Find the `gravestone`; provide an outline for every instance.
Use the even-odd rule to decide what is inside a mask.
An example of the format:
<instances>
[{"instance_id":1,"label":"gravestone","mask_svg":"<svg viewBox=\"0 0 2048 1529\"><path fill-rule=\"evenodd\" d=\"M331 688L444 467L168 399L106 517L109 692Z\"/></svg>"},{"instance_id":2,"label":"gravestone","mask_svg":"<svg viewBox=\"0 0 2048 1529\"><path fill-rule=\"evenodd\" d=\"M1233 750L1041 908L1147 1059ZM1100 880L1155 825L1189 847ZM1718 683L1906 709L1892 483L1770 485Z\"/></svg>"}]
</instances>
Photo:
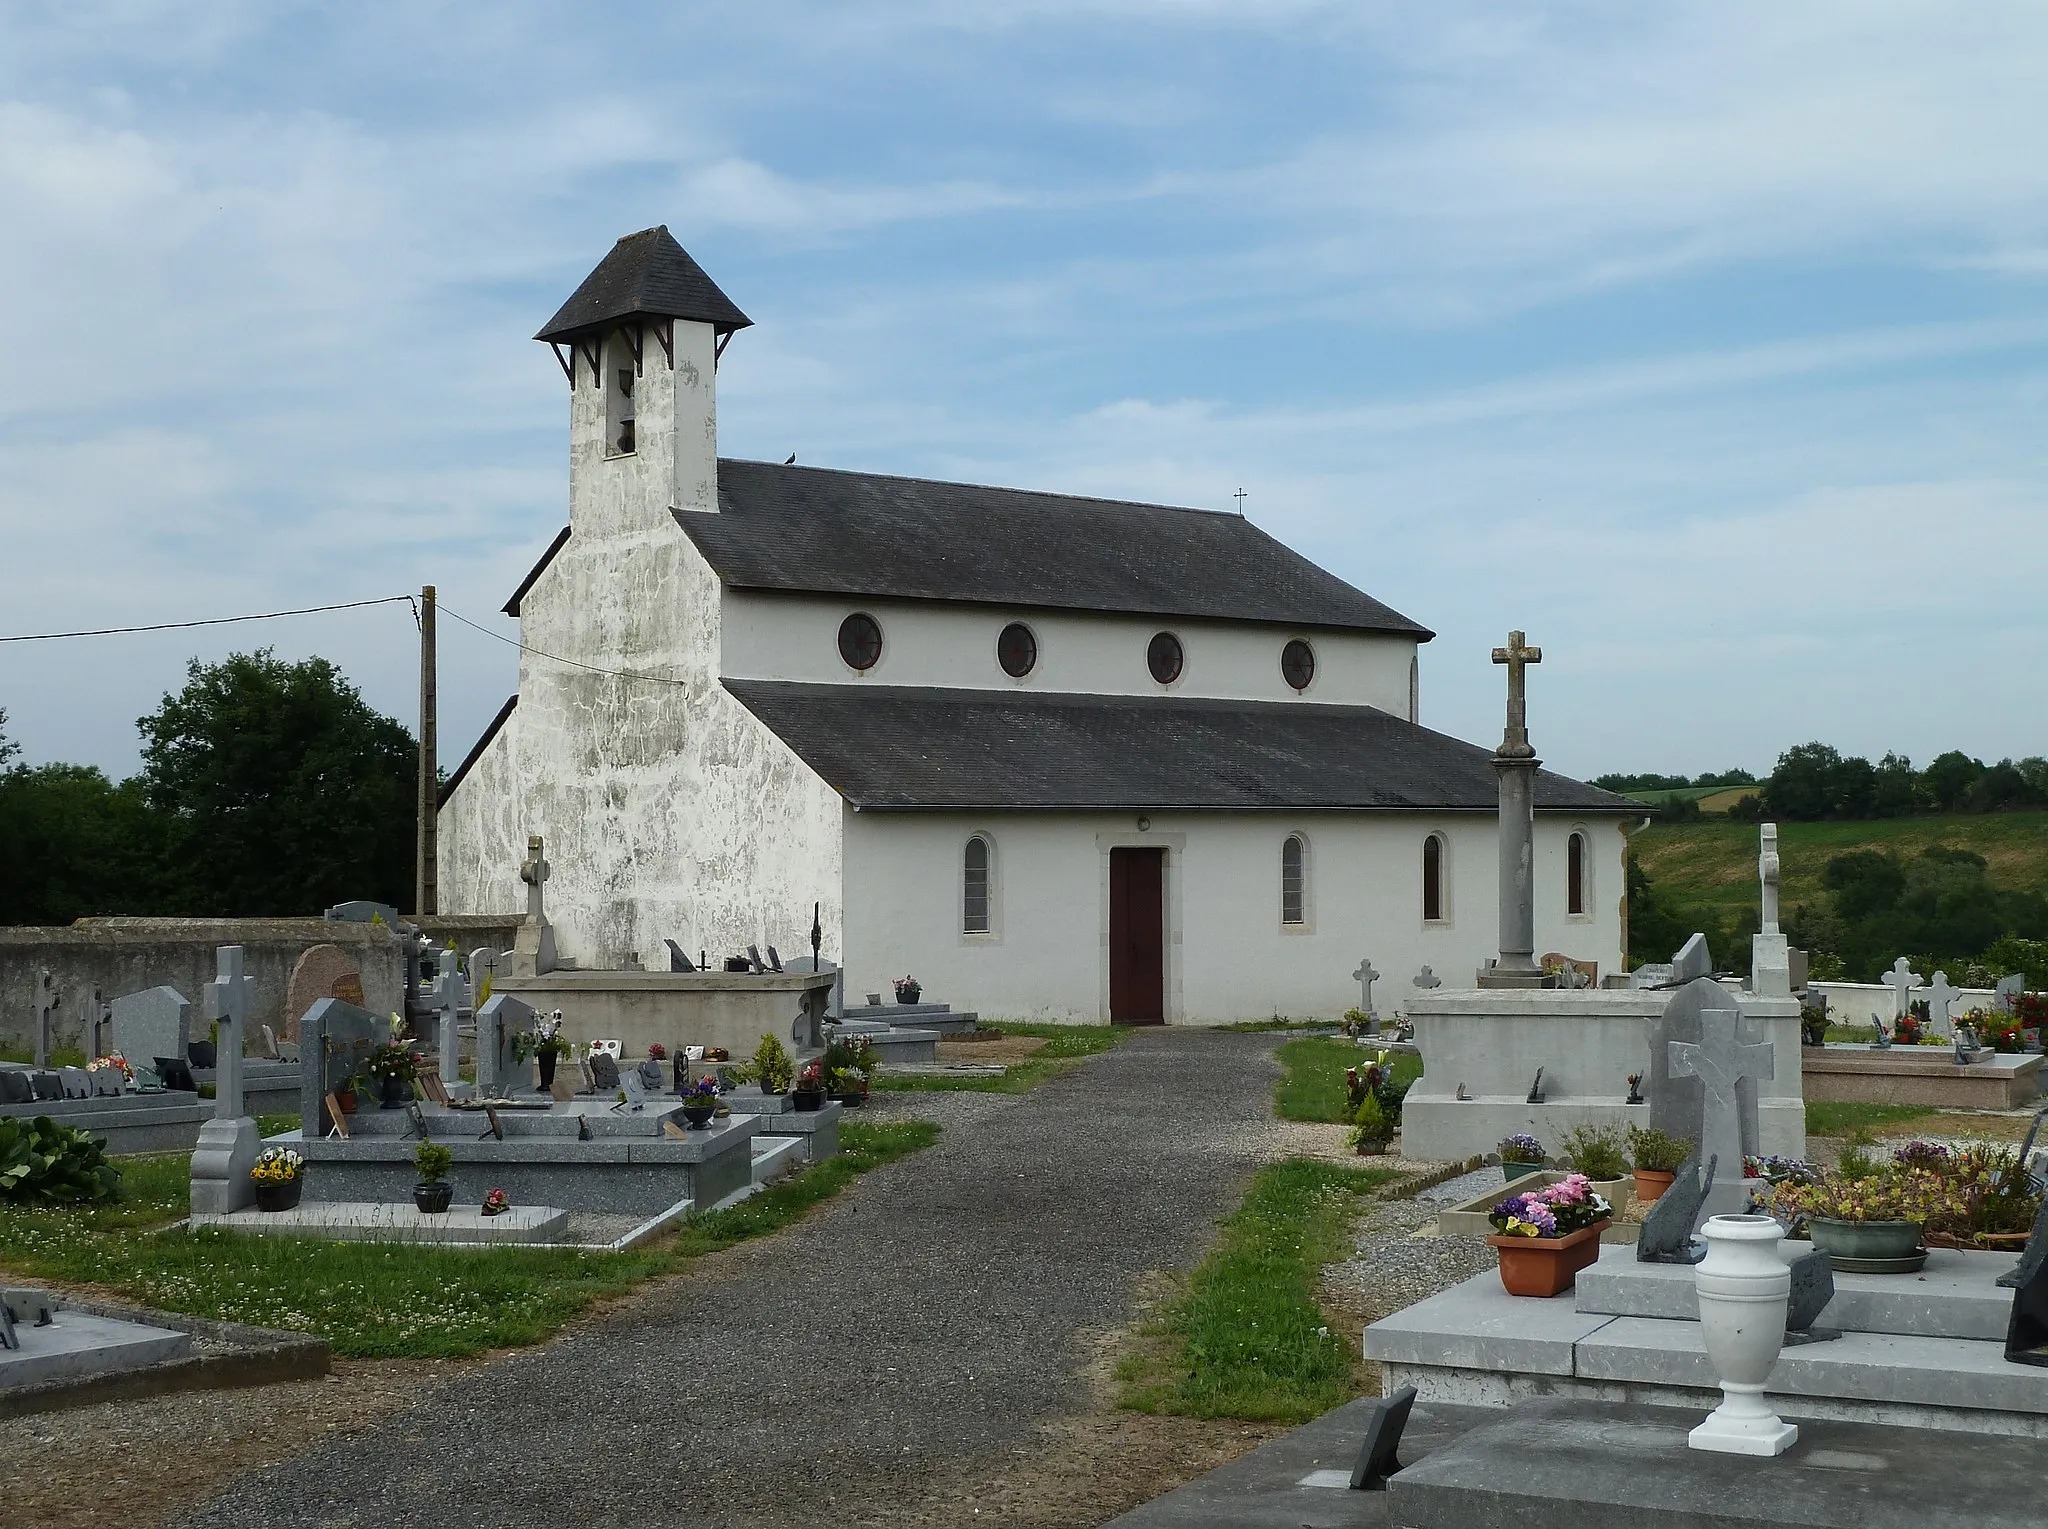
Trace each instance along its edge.
<instances>
[{"instance_id":1,"label":"gravestone","mask_svg":"<svg viewBox=\"0 0 2048 1529\"><path fill-rule=\"evenodd\" d=\"M1700 1150L1735 1167L1709 1191L1703 1206L1703 1216L1743 1214L1748 1206L1741 1170L1743 1159L1759 1151L1754 1081L1774 1077L1775 1051L1768 1041L1752 1036L1736 1002L1717 985L1709 983L1723 1003L1702 1002L1698 1011L1698 1041L1669 1040L1667 1047L1671 1079L1696 1078L1701 1086L1702 1120ZM1702 984L1690 984L1681 997Z\"/></svg>"},{"instance_id":2,"label":"gravestone","mask_svg":"<svg viewBox=\"0 0 2048 1529\"><path fill-rule=\"evenodd\" d=\"M1922 979L1911 970L1909 959L1901 955L1881 980L1894 991L1895 1019L1904 1018L1909 1011L1910 993L1923 985Z\"/></svg>"},{"instance_id":3,"label":"gravestone","mask_svg":"<svg viewBox=\"0 0 2048 1529\"><path fill-rule=\"evenodd\" d=\"M107 1054L112 1047L111 1034L111 1006L106 1002L100 984L94 983L82 998L80 1006L82 1044L89 1058Z\"/></svg>"},{"instance_id":4,"label":"gravestone","mask_svg":"<svg viewBox=\"0 0 2048 1529\"><path fill-rule=\"evenodd\" d=\"M768 964L771 971L780 973L784 970L782 960L776 947L772 943L766 946Z\"/></svg>"},{"instance_id":5,"label":"gravestone","mask_svg":"<svg viewBox=\"0 0 2048 1529\"><path fill-rule=\"evenodd\" d=\"M457 953L452 949L443 949L438 956L437 974L428 998L437 1015L437 1043L441 1078L445 1087L459 1081L459 1022L464 989Z\"/></svg>"},{"instance_id":6,"label":"gravestone","mask_svg":"<svg viewBox=\"0 0 2048 1529\"><path fill-rule=\"evenodd\" d=\"M673 938L666 938L664 942L669 952L671 972L690 972L696 969L685 952L681 948Z\"/></svg>"},{"instance_id":7,"label":"gravestone","mask_svg":"<svg viewBox=\"0 0 2048 1529\"><path fill-rule=\"evenodd\" d=\"M1361 992L1360 1010L1369 1016L1374 1013L1372 988L1374 984L1382 975L1374 969L1369 957L1361 959L1359 966L1351 975L1354 980L1360 982Z\"/></svg>"},{"instance_id":8,"label":"gravestone","mask_svg":"<svg viewBox=\"0 0 2048 1529\"><path fill-rule=\"evenodd\" d=\"M243 1029L252 1004L254 981L243 973L243 947L235 945L216 948L217 977L203 986L203 1017L218 1023L215 1117L203 1123L190 1163L191 1210L203 1214L227 1214L254 1203L254 1187L249 1175L261 1147L255 1121L245 1115L242 1083Z\"/></svg>"},{"instance_id":9,"label":"gravestone","mask_svg":"<svg viewBox=\"0 0 2048 1529\"><path fill-rule=\"evenodd\" d=\"M1927 989L1929 1012L1928 1022L1930 1030L1938 1030L1951 1024L1951 1011L1955 1000L1959 995L1959 991L1951 986L1945 971L1936 970Z\"/></svg>"},{"instance_id":10,"label":"gravestone","mask_svg":"<svg viewBox=\"0 0 2048 1529\"><path fill-rule=\"evenodd\" d=\"M627 1106L631 1108L642 1105L650 1092L642 1071L635 1069L630 1069L619 1077L619 1088L625 1095ZM654 1086L654 1092L660 1092L660 1080L658 1074Z\"/></svg>"},{"instance_id":11,"label":"gravestone","mask_svg":"<svg viewBox=\"0 0 2048 1529\"><path fill-rule=\"evenodd\" d=\"M34 1062L37 1067L47 1067L52 1049L55 1013L62 995L51 972L45 967L39 971L35 992L36 1012Z\"/></svg>"},{"instance_id":12,"label":"gravestone","mask_svg":"<svg viewBox=\"0 0 2048 1529\"><path fill-rule=\"evenodd\" d=\"M129 1060L147 1063L158 1057L185 1060L190 1039L190 1002L172 986L161 986L115 998L111 1006L111 1046Z\"/></svg>"},{"instance_id":13,"label":"gravestone","mask_svg":"<svg viewBox=\"0 0 2048 1529\"><path fill-rule=\"evenodd\" d=\"M125 1092L125 1080L119 1068L109 1067L95 1071L89 1072L93 1097L118 1097Z\"/></svg>"},{"instance_id":14,"label":"gravestone","mask_svg":"<svg viewBox=\"0 0 2048 1529\"><path fill-rule=\"evenodd\" d=\"M324 917L327 921L355 923L381 923L396 932L403 921L402 915L389 904L376 901L359 899L344 902L325 909Z\"/></svg>"},{"instance_id":15,"label":"gravestone","mask_svg":"<svg viewBox=\"0 0 2048 1529\"><path fill-rule=\"evenodd\" d=\"M1835 1296L1831 1259L1824 1249L1809 1248L1789 1261L1791 1280L1786 1319L1786 1343L1790 1345L1839 1338L1839 1330L1814 1328L1814 1324Z\"/></svg>"},{"instance_id":16,"label":"gravestone","mask_svg":"<svg viewBox=\"0 0 2048 1529\"><path fill-rule=\"evenodd\" d=\"M58 1070L66 1099L84 1099L92 1096L92 1086L91 1075L83 1068L67 1066Z\"/></svg>"},{"instance_id":17,"label":"gravestone","mask_svg":"<svg viewBox=\"0 0 2048 1529\"><path fill-rule=\"evenodd\" d=\"M1752 939L1750 990L1762 997L1788 997L1804 980L1796 979L1792 971L1788 936L1781 932L1778 924L1780 867L1777 826L1767 822L1760 827L1759 873L1761 886L1761 923L1759 932Z\"/></svg>"},{"instance_id":18,"label":"gravestone","mask_svg":"<svg viewBox=\"0 0 2048 1529\"><path fill-rule=\"evenodd\" d=\"M590 1056L587 1063L593 1089L598 1093L615 1094L621 1086L621 1074L617 1061L607 1052L597 1051Z\"/></svg>"},{"instance_id":19,"label":"gravestone","mask_svg":"<svg viewBox=\"0 0 2048 1529\"><path fill-rule=\"evenodd\" d=\"M475 1014L492 995L492 987L500 954L489 947L479 947L471 952L466 968L468 1006L473 1020Z\"/></svg>"},{"instance_id":20,"label":"gravestone","mask_svg":"<svg viewBox=\"0 0 2048 1529\"><path fill-rule=\"evenodd\" d=\"M552 869L544 854L544 842L540 835L528 835L527 856L519 868L520 878L527 888L527 914L516 933L514 950L510 953L511 970L522 976L538 976L553 971L557 964L554 934L544 910L544 888Z\"/></svg>"},{"instance_id":21,"label":"gravestone","mask_svg":"<svg viewBox=\"0 0 2048 1529\"><path fill-rule=\"evenodd\" d=\"M316 1002L326 998L341 998L359 1007L364 1005L361 975L356 962L340 947L329 942L308 947L295 962L288 979L282 1022L282 1039L289 1041L299 1040L299 1020ZM344 985L352 982L352 990L344 991Z\"/></svg>"},{"instance_id":22,"label":"gravestone","mask_svg":"<svg viewBox=\"0 0 2048 1529\"><path fill-rule=\"evenodd\" d=\"M1996 1285L2014 1290L2004 1356L2007 1361L2026 1365L2048 1367L2048 1202L2044 1202L2036 1217L2026 1249L2018 1266L1996 1280Z\"/></svg>"},{"instance_id":23,"label":"gravestone","mask_svg":"<svg viewBox=\"0 0 2048 1529\"><path fill-rule=\"evenodd\" d=\"M1675 1174L1673 1184L1645 1211L1636 1246L1638 1262L1697 1264L1705 1256L1705 1245L1693 1237L1703 1205L1718 1176L1718 1160L1710 1159L1703 1170L1697 1147Z\"/></svg>"},{"instance_id":24,"label":"gravestone","mask_svg":"<svg viewBox=\"0 0 2048 1529\"><path fill-rule=\"evenodd\" d=\"M32 1075L28 1070L15 1067L0 1068L0 1104L12 1104L31 1103L34 1098Z\"/></svg>"},{"instance_id":25,"label":"gravestone","mask_svg":"<svg viewBox=\"0 0 2048 1529\"><path fill-rule=\"evenodd\" d=\"M1739 1013L1735 998L1714 981L1700 977L1672 993L1660 1018L1647 1022L1650 1054L1644 1090L1651 1109L1650 1126L1674 1137L1696 1143L1703 1141L1704 1120L1703 1085L1698 1077L1673 1072L1672 1043L1698 1046L1702 1038L1702 1015L1709 1010ZM1760 1131L1754 1078L1744 1078L1738 1086L1741 1151L1752 1154L1759 1152ZM1740 1156L1734 1158L1738 1171L1730 1177L1739 1178Z\"/></svg>"},{"instance_id":26,"label":"gravestone","mask_svg":"<svg viewBox=\"0 0 2048 1529\"><path fill-rule=\"evenodd\" d=\"M1442 987L1442 981L1433 971L1431 966L1425 965L1412 980L1413 986L1420 990L1427 991Z\"/></svg>"},{"instance_id":27,"label":"gravestone","mask_svg":"<svg viewBox=\"0 0 2048 1529\"><path fill-rule=\"evenodd\" d=\"M1997 1007L2009 1013L2013 1011L2017 997L2025 991L2025 978L2023 974L2011 974L1998 979L1994 991L1994 1000Z\"/></svg>"},{"instance_id":28,"label":"gravestone","mask_svg":"<svg viewBox=\"0 0 2048 1529\"><path fill-rule=\"evenodd\" d=\"M339 1091L343 1083L362 1075L371 1052L389 1036L389 1021L336 997L317 1000L301 1018L300 1039L302 1130L311 1136L326 1135L332 1128L323 1103L327 1095Z\"/></svg>"},{"instance_id":29,"label":"gravestone","mask_svg":"<svg viewBox=\"0 0 2048 1529\"><path fill-rule=\"evenodd\" d=\"M757 974L765 972L766 968L759 951L755 945L750 943L746 947L747 968L749 972Z\"/></svg>"},{"instance_id":30,"label":"gravestone","mask_svg":"<svg viewBox=\"0 0 2048 1529\"><path fill-rule=\"evenodd\" d=\"M1695 932L1678 951L1671 965L1670 983L1681 984L1712 976L1713 964L1707 941L1703 933Z\"/></svg>"},{"instance_id":31,"label":"gravestone","mask_svg":"<svg viewBox=\"0 0 2048 1529\"><path fill-rule=\"evenodd\" d=\"M476 1073L478 1096L484 1098L507 1098L515 1088L525 1088L528 1080L526 1065L515 1057L513 1047L514 1036L533 1027L536 1012L527 1004L510 994L498 994L489 999L477 1013L476 1031Z\"/></svg>"}]
</instances>

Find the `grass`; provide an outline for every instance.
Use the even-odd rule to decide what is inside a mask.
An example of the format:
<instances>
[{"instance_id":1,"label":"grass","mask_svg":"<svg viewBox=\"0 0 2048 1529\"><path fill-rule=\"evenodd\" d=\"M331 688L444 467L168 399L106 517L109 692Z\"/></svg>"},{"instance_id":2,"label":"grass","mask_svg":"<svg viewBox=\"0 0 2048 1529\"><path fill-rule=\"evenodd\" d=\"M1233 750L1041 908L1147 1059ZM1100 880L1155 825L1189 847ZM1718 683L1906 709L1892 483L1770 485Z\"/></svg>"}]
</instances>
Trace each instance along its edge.
<instances>
[{"instance_id":1,"label":"grass","mask_svg":"<svg viewBox=\"0 0 2048 1529\"><path fill-rule=\"evenodd\" d=\"M1933 845L1966 849L1984 856L1994 885L2028 889L2048 884L2048 811L1847 822L1780 823L1781 895L1785 909L1826 901L1821 881L1829 858L1860 848L1888 850L1906 859ZM1654 824L1631 837L1630 846L1655 885L1683 900L1722 905L1731 910L1754 907L1757 895L1757 826L1750 823L1700 822L1687 824Z\"/></svg>"},{"instance_id":2,"label":"grass","mask_svg":"<svg viewBox=\"0 0 2048 1529\"><path fill-rule=\"evenodd\" d=\"M1268 1020L1235 1022L1213 1027L1218 1030L1231 1033L1257 1033L1299 1031L1333 1031L1341 1029L1341 1020L1292 1019L1286 1016L1276 1015Z\"/></svg>"},{"instance_id":3,"label":"grass","mask_svg":"<svg viewBox=\"0 0 2048 1529\"><path fill-rule=\"evenodd\" d=\"M1151 1344L1119 1365L1120 1405L1137 1411L1296 1424L1308 1421L1365 1392L1353 1344L1335 1332L1314 1297L1322 1266L1347 1254L1350 1232L1372 1191L1397 1175L1386 1169L1359 1169L1296 1159L1266 1167L1255 1177L1242 1207L1222 1222L1222 1242L1191 1275L1184 1291L1147 1335Z\"/></svg>"},{"instance_id":4,"label":"grass","mask_svg":"<svg viewBox=\"0 0 2048 1529\"><path fill-rule=\"evenodd\" d=\"M540 1341L596 1301L622 1293L640 1281L683 1269L689 1260L793 1223L860 1173L928 1146L939 1129L929 1122L842 1125L840 1155L797 1173L730 1209L691 1219L679 1232L627 1252L506 1248L472 1251L156 1230L188 1212L188 1159L183 1153L118 1159L124 1177L122 1201L103 1207L44 1210L0 1206L0 1267L18 1277L94 1286L164 1310L325 1335L338 1355L357 1357L453 1357Z\"/></svg>"},{"instance_id":5,"label":"grass","mask_svg":"<svg viewBox=\"0 0 2048 1529\"><path fill-rule=\"evenodd\" d=\"M891 1074L885 1068L873 1079L872 1088L884 1091L956 1091L1013 1094L1027 1093L1080 1064L1086 1057L1110 1050L1128 1040L1133 1030L1127 1026L1054 1024L1004 1021L978 1027L1005 1035L1043 1038L1047 1043L1024 1062L1009 1064L1002 1076L944 1076Z\"/></svg>"},{"instance_id":6,"label":"grass","mask_svg":"<svg viewBox=\"0 0 2048 1529\"><path fill-rule=\"evenodd\" d=\"M1375 1054L1370 1046L1361 1047L1348 1040L1303 1036L1283 1043L1276 1052L1285 1070L1276 1095L1276 1114L1287 1120L1349 1124L1345 1078L1346 1069L1360 1065ZM1390 1059L1396 1081L1411 1081L1422 1074L1421 1058L1399 1052Z\"/></svg>"},{"instance_id":7,"label":"grass","mask_svg":"<svg viewBox=\"0 0 2048 1529\"><path fill-rule=\"evenodd\" d=\"M1805 1106L1807 1131L1811 1136L1846 1137L1862 1133L1872 1133L1906 1124L1936 1118L1939 1112L1924 1107L1849 1101L1808 1101Z\"/></svg>"},{"instance_id":8,"label":"grass","mask_svg":"<svg viewBox=\"0 0 2048 1529\"><path fill-rule=\"evenodd\" d=\"M69 1066L84 1067L88 1061L83 1050L77 1047L64 1046L52 1048L48 1064L53 1068ZM33 1047L0 1046L0 1061L28 1064L34 1061Z\"/></svg>"}]
</instances>

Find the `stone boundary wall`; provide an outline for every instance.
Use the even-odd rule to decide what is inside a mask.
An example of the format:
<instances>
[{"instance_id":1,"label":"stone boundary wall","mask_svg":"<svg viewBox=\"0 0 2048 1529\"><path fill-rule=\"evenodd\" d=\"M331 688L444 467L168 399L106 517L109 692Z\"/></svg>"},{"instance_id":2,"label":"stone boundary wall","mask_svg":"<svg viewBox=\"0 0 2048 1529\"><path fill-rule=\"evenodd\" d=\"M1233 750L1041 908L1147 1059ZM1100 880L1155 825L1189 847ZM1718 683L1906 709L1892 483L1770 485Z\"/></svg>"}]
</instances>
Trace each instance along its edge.
<instances>
[{"instance_id":1,"label":"stone boundary wall","mask_svg":"<svg viewBox=\"0 0 2048 1529\"><path fill-rule=\"evenodd\" d=\"M303 917L268 919L116 918L85 920L64 927L0 926L0 1046L32 1049L35 1039L35 986L40 969L49 968L62 992L53 1027L55 1047L83 1047L92 986L98 984L105 1000L160 985L173 986L192 1003L193 1035L203 1039L202 988L216 973L216 948L239 943L245 950L245 971L256 983L249 1029L265 1023L282 1032L284 998L293 966L307 947L328 942L347 952L363 976L366 1003L373 1012L388 1013L400 1008L404 991L403 950L395 934L382 926ZM518 922L516 916L441 916L417 921L437 944L452 939L465 958L474 947L510 948Z\"/></svg>"}]
</instances>

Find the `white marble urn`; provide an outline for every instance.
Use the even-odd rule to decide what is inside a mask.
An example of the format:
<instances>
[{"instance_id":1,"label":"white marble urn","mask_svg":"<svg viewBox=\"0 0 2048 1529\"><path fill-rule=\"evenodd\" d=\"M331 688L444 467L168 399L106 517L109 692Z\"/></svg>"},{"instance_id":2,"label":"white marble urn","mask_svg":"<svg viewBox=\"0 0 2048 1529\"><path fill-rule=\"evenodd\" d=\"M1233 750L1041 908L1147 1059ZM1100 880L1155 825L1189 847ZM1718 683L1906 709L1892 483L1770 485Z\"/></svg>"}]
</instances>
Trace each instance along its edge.
<instances>
[{"instance_id":1,"label":"white marble urn","mask_svg":"<svg viewBox=\"0 0 2048 1529\"><path fill-rule=\"evenodd\" d=\"M1764 1399L1764 1384L1782 1347L1790 1286L1790 1269L1778 1250L1783 1231L1777 1220L1765 1215L1718 1215L1709 1218L1700 1230L1709 1250L1695 1270L1703 1342L1723 1390L1723 1403L1687 1436L1691 1449L1765 1457L1781 1454L1799 1437L1797 1428L1779 1418Z\"/></svg>"}]
</instances>

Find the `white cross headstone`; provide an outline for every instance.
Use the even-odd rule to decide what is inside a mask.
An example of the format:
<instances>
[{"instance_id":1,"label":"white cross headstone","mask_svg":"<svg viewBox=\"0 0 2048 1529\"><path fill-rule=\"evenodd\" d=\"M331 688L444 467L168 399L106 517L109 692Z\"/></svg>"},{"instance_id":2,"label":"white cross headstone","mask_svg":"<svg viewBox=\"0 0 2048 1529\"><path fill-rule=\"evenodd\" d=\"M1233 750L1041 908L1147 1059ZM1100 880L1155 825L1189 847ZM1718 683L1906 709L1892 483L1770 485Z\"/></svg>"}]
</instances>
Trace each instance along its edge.
<instances>
[{"instance_id":1,"label":"white cross headstone","mask_svg":"<svg viewBox=\"0 0 2048 1529\"><path fill-rule=\"evenodd\" d=\"M1430 965L1424 965L1417 976L1412 979L1415 988L1427 991L1442 987L1442 980L1435 975Z\"/></svg>"},{"instance_id":2,"label":"white cross headstone","mask_svg":"<svg viewBox=\"0 0 2048 1529\"><path fill-rule=\"evenodd\" d=\"M1759 866L1761 889L1761 933L1772 936L1780 933L1778 920L1779 910L1780 866L1777 826L1773 823L1761 824Z\"/></svg>"},{"instance_id":3,"label":"white cross headstone","mask_svg":"<svg viewBox=\"0 0 2048 1529\"><path fill-rule=\"evenodd\" d=\"M444 1088L459 1078L459 1020L464 990L457 953L452 949L444 949L439 953L437 974L430 993L430 1000L438 1014L438 1046L441 1076Z\"/></svg>"},{"instance_id":4,"label":"white cross headstone","mask_svg":"<svg viewBox=\"0 0 2048 1529\"><path fill-rule=\"evenodd\" d=\"M1731 1001L1702 1007L1700 1015L1700 1040L1697 1044L1681 1041L1667 1042L1670 1074L1697 1077L1703 1085L1701 1159L1719 1157L1714 1184L1701 1213L1702 1217L1718 1214L1740 1214L1748 1197L1743 1181L1744 1148L1738 1085L1745 1078L1767 1080L1774 1076L1775 1052L1771 1043L1746 1036L1740 1009Z\"/></svg>"},{"instance_id":5,"label":"white cross headstone","mask_svg":"<svg viewBox=\"0 0 2048 1529\"><path fill-rule=\"evenodd\" d=\"M490 989L497 962L497 953L488 947L479 947L471 952L467 966L468 988L468 1004L472 1017L491 996Z\"/></svg>"},{"instance_id":6,"label":"white cross headstone","mask_svg":"<svg viewBox=\"0 0 2048 1529\"><path fill-rule=\"evenodd\" d=\"M1905 1017L1909 1011L1910 993L1923 985L1923 979L1911 971L1909 959L1901 955L1882 979L1885 984L1893 988L1895 996L1895 1020Z\"/></svg>"},{"instance_id":7,"label":"white cross headstone","mask_svg":"<svg viewBox=\"0 0 2048 1529\"><path fill-rule=\"evenodd\" d=\"M53 975L46 967L39 972L36 990L36 1024L34 1062L38 1069L47 1069L52 1049L54 1015L61 997L61 991L57 986Z\"/></svg>"},{"instance_id":8,"label":"white cross headstone","mask_svg":"<svg viewBox=\"0 0 2048 1529\"><path fill-rule=\"evenodd\" d=\"M1373 999L1372 990L1374 982L1382 975L1374 969L1369 958L1363 958L1358 968L1352 974L1352 978L1361 983L1361 1010L1369 1015L1373 1013Z\"/></svg>"},{"instance_id":9,"label":"white cross headstone","mask_svg":"<svg viewBox=\"0 0 2048 1529\"><path fill-rule=\"evenodd\" d=\"M542 836L530 835L528 841L528 857L520 867L520 876L527 886L527 920L537 925L544 921L544 885L551 873L551 867L544 857Z\"/></svg>"},{"instance_id":10,"label":"white cross headstone","mask_svg":"<svg viewBox=\"0 0 2048 1529\"><path fill-rule=\"evenodd\" d=\"M216 1119L233 1120L244 1116L243 1071L243 1030L253 1004L254 979L243 975L243 947L236 945L217 947L217 977L202 987L203 1017L218 1024L216 1075Z\"/></svg>"},{"instance_id":11,"label":"white cross headstone","mask_svg":"<svg viewBox=\"0 0 2048 1529\"><path fill-rule=\"evenodd\" d=\"M1949 1025L1951 1008L1960 991L1951 986L1945 972L1937 969L1928 988L1929 1026L1931 1031L1939 1031Z\"/></svg>"}]
</instances>

